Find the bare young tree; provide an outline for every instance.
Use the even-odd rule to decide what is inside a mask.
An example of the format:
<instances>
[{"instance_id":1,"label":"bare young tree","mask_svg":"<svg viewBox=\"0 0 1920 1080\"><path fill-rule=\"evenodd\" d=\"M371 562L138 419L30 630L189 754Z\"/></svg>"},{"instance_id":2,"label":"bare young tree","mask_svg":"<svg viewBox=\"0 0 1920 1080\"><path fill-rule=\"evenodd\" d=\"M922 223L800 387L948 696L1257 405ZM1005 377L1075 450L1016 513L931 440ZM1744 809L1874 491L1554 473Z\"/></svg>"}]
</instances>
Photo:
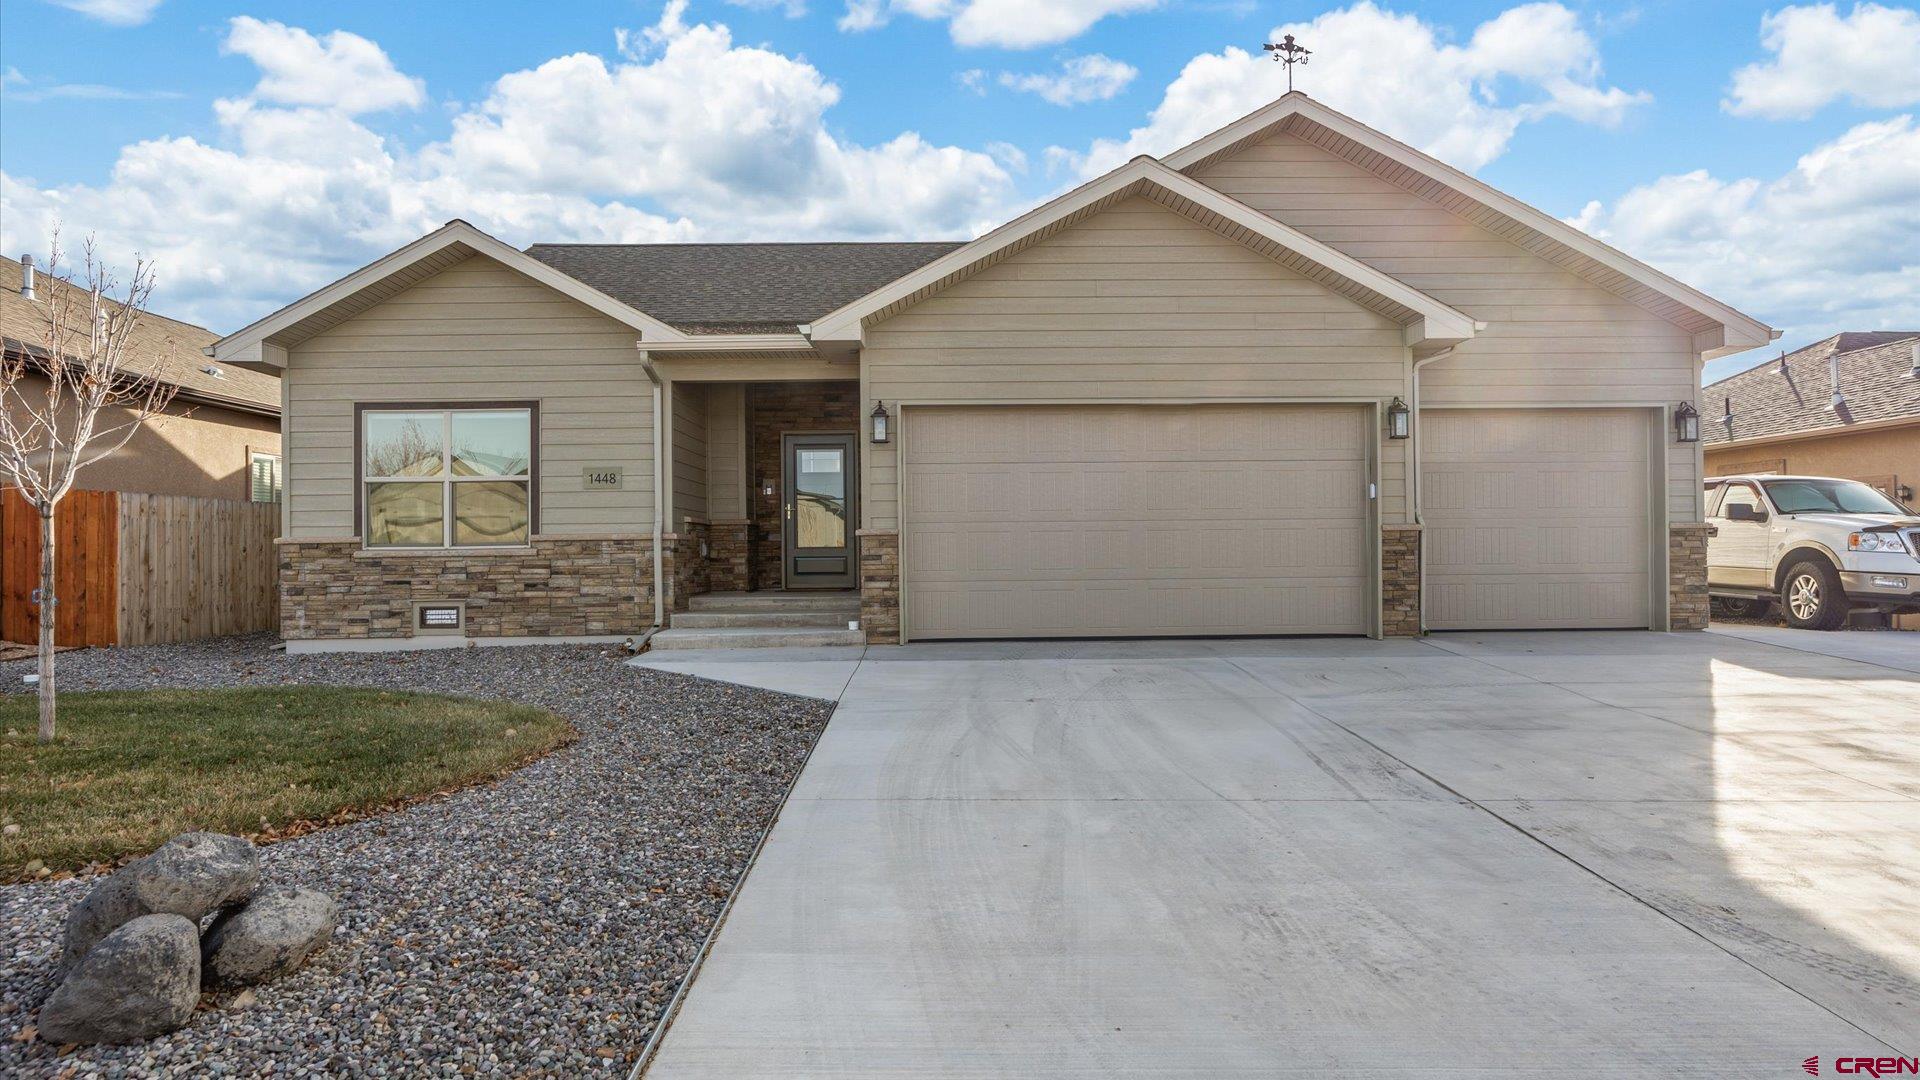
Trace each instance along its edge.
<instances>
[{"instance_id":1,"label":"bare young tree","mask_svg":"<svg viewBox=\"0 0 1920 1080\"><path fill-rule=\"evenodd\" d=\"M48 742L55 734L56 512L81 470L121 450L144 424L163 413L173 396L175 386L157 376L157 369L129 369L129 348L153 288L152 264L138 260L120 298L109 295L117 286L89 239L83 248L84 285L61 275L61 253L56 233L46 268L47 282L28 301L36 310L37 339L6 353L0 363L0 481L19 488L39 517L41 546L38 589L39 739Z\"/></svg>"}]
</instances>

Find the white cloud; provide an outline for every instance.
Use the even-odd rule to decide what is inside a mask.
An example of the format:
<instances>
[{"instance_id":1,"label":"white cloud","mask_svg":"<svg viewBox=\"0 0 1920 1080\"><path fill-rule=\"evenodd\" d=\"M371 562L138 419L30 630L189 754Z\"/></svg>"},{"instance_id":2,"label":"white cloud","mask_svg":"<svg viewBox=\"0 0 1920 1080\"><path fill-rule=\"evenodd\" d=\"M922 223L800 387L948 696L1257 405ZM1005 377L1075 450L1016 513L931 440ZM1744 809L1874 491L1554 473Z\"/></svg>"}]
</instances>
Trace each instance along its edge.
<instances>
[{"instance_id":1,"label":"white cloud","mask_svg":"<svg viewBox=\"0 0 1920 1080\"><path fill-rule=\"evenodd\" d=\"M752 10L767 11L777 10L790 19L797 19L805 16L807 8L804 0L725 0L732 5Z\"/></svg>"},{"instance_id":2,"label":"white cloud","mask_svg":"<svg viewBox=\"0 0 1920 1080\"><path fill-rule=\"evenodd\" d=\"M736 46L724 26L686 26L678 2L654 26L627 36L630 61L575 54L500 77L482 103L456 114L448 140L414 148L372 130L356 114L425 93L369 41L259 25L267 34L240 51L262 65L260 89L248 98L215 102L216 136L152 138L123 147L108 179L98 184L40 185L0 172L0 251L40 251L56 221L71 239L94 233L109 259L125 263L138 251L158 260L158 310L219 328L239 326L458 216L519 246L535 241L640 242L752 238L922 238L969 235L1003 219L1014 197L1010 172L1025 161L1011 146L983 152L929 143L911 131L870 146L835 136L826 123L840 90L807 63L769 50ZM351 93L330 74L302 82L271 66L285 60L287 44L367 75L378 92Z\"/></svg>"},{"instance_id":3,"label":"white cloud","mask_svg":"<svg viewBox=\"0 0 1920 1080\"><path fill-rule=\"evenodd\" d=\"M1804 118L1841 97L1869 107L1899 107L1920 102L1920 12L1864 2L1842 17L1833 4L1791 7L1765 15L1761 23L1762 43L1774 58L1737 70L1723 107L1735 114L1777 119Z\"/></svg>"},{"instance_id":4,"label":"white cloud","mask_svg":"<svg viewBox=\"0 0 1920 1080\"><path fill-rule=\"evenodd\" d=\"M1296 85L1329 105L1463 169L1477 169L1501 155L1521 124L1554 115L1606 126L1616 125L1649 96L1603 84L1598 48L1572 11L1557 3L1532 3L1512 8L1477 27L1465 45L1448 43L1434 26L1413 15L1388 11L1365 1L1303 23L1274 27L1270 41L1290 32L1327 61L1295 69ZM1273 100L1287 90L1283 65L1267 62L1240 48L1193 57L1170 85L1146 124L1122 139L1096 141L1082 157L1082 171L1097 174L1141 153L1160 155L1174 150Z\"/></svg>"},{"instance_id":5,"label":"white cloud","mask_svg":"<svg viewBox=\"0 0 1920 1080\"><path fill-rule=\"evenodd\" d=\"M865 31L885 24L895 14L948 22L951 39L961 46L994 46L1010 48L1027 48L1072 40L1105 17L1157 8L1162 0L849 0L838 26L844 31Z\"/></svg>"},{"instance_id":6,"label":"white cloud","mask_svg":"<svg viewBox=\"0 0 1920 1080\"><path fill-rule=\"evenodd\" d=\"M1055 105L1066 106L1114 98L1138 75L1138 69L1126 63L1096 53L1066 59L1055 74L1021 74L1002 72L999 77L1000 84L1016 91L1032 93Z\"/></svg>"},{"instance_id":7,"label":"white cloud","mask_svg":"<svg viewBox=\"0 0 1920 1080\"><path fill-rule=\"evenodd\" d=\"M1791 171L1775 179L1720 179L1703 170L1665 177L1630 191L1611 205L1590 203L1571 223L1804 341L1836 331L1920 327L1920 128L1910 114L1857 126L1801 156Z\"/></svg>"},{"instance_id":8,"label":"white cloud","mask_svg":"<svg viewBox=\"0 0 1920 1080\"><path fill-rule=\"evenodd\" d=\"M398 107L415 108L425 101L424 81L400 73L385 52L371 40L338 29L319 38L302 29L240 15L231 20L229 33L222 45L222 53L244 55L261 69L261 77L251 96L256 99L283 104L332 108L351 115Z\"/></svg>"},{"instance_id":9,"label":"white cloud","mask_svg":"<svg viewBox=\"0 0 1920 1080\"><path fill-rule=\"evenodd\" d=\"M116 101L170 99L183 97L180 92L160 89L133 89L93 83L41 83L29 78L16 68L9 66L0 76L0 87L14 88L7 93L7 100L16 103L30 103L59 99Z\"/></svg>"},{"instance_id":10,"label":"white cloud","mask_svg":"<svg viewBox=\"0 0 1920 1080\"><path fill-rule=\"evenodd\" d=\"M150 19L163 0L50 0L57 5L69 9L101 22L119 26L131 26L143 24Z\"/></svg>"}]
</instances>

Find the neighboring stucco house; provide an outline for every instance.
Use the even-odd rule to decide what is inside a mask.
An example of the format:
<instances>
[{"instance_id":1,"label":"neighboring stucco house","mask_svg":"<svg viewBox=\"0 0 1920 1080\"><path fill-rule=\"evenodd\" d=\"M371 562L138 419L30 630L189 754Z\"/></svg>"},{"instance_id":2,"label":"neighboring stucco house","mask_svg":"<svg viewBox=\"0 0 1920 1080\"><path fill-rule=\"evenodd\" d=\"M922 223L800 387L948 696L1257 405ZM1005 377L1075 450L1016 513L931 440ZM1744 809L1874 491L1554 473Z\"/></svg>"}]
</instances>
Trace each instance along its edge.
<instances>
[{"instance_id":1,"label":"neighboring stucco house","mask_svg":"<svg viewBox=\"0 0 1920 1080\"><path fill-rule=\"evenodd\" d=\"M1705 624L1700 446L1676 441L1671 410L1698 397L1702 361L1767 344L1770 328L1449 167L1296 93L1162 159L1140 157L967 244L537 246L521 253L458 221L219 342L215 355L284 372L289 440L281 605L284 635L299 646L450 630L477 637L628 635L648 629L706 590L857 588L867 640L1127 635L1388 634L1493 627L1697 627Z\"/></svg>"},{"instance_id":2,"label":"neighboring stucco house","mask_svg":"<svg viewBox=\"0 0 1920 1080\"><path fill-rule=\"evenodd\" d=\"M1786 473L1840 477L1869 483L1894 498L1912 505L1920 480L1920 331L1843 332L1707 386L1702 394L1702 437L1708 476L1742 473Z\"/></svg>"},{"instance_id":3,"label":"neighboring stucco house","mask_svg":"<svg viewBox=\"0 0 1920 1080\"><path fill-rule=\"evenodd\" d=\"M144 311L129 347L126 369L159 378L177 388L165 415L151 420L117 453L80 471L77 488L271 502L279 497L280 441L280 378L212 360L202 354L219 336L210 330ZM44 350L44 318L38 306L22 296L23 270L21 262L0 257L0 346L10 355L39 356ZM77 287L42 272L35 275L34 289L42 299L53 290L73 290ZM115 427L122 410L103 410L101 428ZM30 376L28 392L45 381ZM79 298L82 313L89 301Z\"/></svg>"}]
</instances>

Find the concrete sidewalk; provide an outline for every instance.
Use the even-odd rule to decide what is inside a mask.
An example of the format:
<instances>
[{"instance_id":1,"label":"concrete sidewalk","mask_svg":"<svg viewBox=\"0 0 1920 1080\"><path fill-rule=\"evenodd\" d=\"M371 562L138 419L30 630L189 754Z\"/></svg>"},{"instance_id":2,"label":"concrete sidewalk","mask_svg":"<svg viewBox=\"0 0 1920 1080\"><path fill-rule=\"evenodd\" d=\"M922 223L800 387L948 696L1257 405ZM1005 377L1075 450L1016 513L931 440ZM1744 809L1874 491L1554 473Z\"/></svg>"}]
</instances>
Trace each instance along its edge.
<instances>
[{"instance_id":1,"label":"concrete sidewalk","mask_svg":"<svg viewBox=\"0 0 1920 1080\"><path fill-rule=\"evenodd\" d=\"M827 695L838 681L840 705L648 1074L657 1080L718 1077L1789 1076L1805 1057L1920 1051L1920 678L1890 668L1720 635L1567 634L1443 635L1424 641L1147 642L918 646L820 660L709 662L708 672Z\"/></svg>"}]
</instances>

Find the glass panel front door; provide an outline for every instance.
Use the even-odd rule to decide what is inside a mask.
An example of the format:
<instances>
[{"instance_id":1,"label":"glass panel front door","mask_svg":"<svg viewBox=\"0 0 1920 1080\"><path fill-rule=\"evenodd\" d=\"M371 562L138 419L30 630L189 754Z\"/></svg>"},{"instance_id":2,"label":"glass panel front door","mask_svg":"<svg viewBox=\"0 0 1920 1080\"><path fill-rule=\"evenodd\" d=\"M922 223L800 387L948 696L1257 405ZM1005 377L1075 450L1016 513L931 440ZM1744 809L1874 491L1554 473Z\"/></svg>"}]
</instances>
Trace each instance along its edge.
<instances>
[{"instance_id":1,"label":"glass panel front door","mask_svg":"<svg viewBox=\"0 0 1920 1080\"><path fill-rule=\"evenodd\" d=\"M789 435L785 437L785 474L788 479L783 509L783 526L787 586L794 588L845 588L854 585L853 533L855 526L854 437L850 435Z\"/></svg>"}]
</instances>

